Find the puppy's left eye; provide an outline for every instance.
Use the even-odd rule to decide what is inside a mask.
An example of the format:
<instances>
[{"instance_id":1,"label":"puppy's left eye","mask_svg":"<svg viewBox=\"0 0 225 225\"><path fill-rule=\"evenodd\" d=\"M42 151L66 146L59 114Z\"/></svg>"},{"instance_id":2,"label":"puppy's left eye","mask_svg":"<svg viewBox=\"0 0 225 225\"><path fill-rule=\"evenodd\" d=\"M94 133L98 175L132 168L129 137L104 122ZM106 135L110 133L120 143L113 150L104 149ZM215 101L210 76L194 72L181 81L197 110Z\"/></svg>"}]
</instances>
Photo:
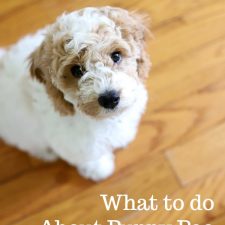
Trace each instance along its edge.
<instances>
[{"instance_id":1,"label":"puppy's left eye","mask_svg":"<svg viewBox=\"0 0 225 225\"><path fill-rule=\"evenodd\" d=\"M122 59L121 52L117 51L116 51L112 53L111 56L112 59L114 63L119 63L121 60Z\"/></svg>"},{"instance_id":2,"label":"puppy's left eye","mask_svg":"<svg viewBox=\"0 0 225 225\"><path fill-rule=\"evenodd\" d=\"M71 71L72 75L76 78L81 78L85 72L84 66L83 68L81 65L76 64L76 66L75 64L72 68L71 66Z\"/></svg>"}]
</instances>

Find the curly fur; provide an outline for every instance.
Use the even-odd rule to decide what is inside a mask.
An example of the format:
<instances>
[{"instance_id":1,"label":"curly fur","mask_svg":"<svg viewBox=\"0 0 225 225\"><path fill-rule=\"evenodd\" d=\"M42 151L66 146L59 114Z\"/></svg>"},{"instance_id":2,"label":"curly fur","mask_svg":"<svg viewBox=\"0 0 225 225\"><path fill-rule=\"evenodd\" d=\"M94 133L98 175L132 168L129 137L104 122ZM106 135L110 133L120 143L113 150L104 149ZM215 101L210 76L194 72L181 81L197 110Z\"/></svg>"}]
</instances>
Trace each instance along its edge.
<instances>
[{"instance_id":1,"label":"curly fur","mask_svg":"<svg viewBox=\"0 0 225 225\"><path fill-rule=\"evenodd\" d=\"M79 172L85 177L97 181L105 178L112 174L114 169L114 158L113 153L114 149L126 146L135 136L140 118L145 108L147 97L147 93L143 83L149 72L150 64L145 48L145 39L147 31L144 20L141 16L119 8L107 7L100 8L87 8L60 16L56 22L33 35L27 36L8 49L0 51L0 136L7 142L35 156L48 160L54 160L59 157L65 160L70 164L77 167ZM120 94L120 101L118 106L112 110L105 109L98 104L98 96L106 90L117 90ZM86 72L80 79L72 77L71 68L75 63L85 67ZM110 56L113 51L119 51L122 55L122 61L118 64L114 64Z\"/></svg>"}]
</instances>

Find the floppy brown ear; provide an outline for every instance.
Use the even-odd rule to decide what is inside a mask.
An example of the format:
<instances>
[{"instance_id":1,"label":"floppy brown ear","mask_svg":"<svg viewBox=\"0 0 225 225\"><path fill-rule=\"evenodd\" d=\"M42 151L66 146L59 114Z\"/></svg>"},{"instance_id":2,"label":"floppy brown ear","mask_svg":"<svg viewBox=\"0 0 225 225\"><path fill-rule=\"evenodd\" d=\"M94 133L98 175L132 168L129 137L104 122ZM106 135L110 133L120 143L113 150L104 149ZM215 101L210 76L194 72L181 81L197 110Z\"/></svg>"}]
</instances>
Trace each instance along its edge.
<instances>
[{"instance_id":1,"label":"floppy brown ear","mask_svg":"<svg viewBox=\"0 0 225 225\"><path fill-rule=\"evenodd\" d=\"M126 24L127 28L127 32L132 36L133 34L134 39L136 42L140 52L138 59L137 57L138 70L138 74L141 79L144 80L147 78L151 67L151 63L146 48L146 42L148 38L148 37L152 37L150 30L148 29L149 25L149 19L147 15L138 14L134 12L130 12L129 15L132 19L128 20L128 24Z\"/></svg>"},{"instance_id":2,"label":"floppy brown ear","mask_svg":"<svg viewBox=\"0 0 225 225\"><path fill-rule=\"evenodd\" d=\"M150 68L151 64L146 50L146 41L148 37L151 37L151 34L148 28L149 19L147 15L137 14L139 13L133 12L129 12L126 10L120 8L112 7L104 7L100 10L113 21L114 21L116 25L120 30L122 34L122 38L132 45L132 48L138 56L137 55L138 73L140 78L142 79L146 79L148 75Z\"/></svg>"},{"instance_id":3,"label":"floppy brown ear","mask_svg":"<svg viewBox=\"0 0 225 225\"><path fill-rule=\"evenodd\" d=\"M48 55L43 42L43 44L32 53L29 58L30 62L30 73L33 78L44 84L47 92L54 105L55 109L62 115L73 115L75 112L74 106L69 102L64 99L64 95L59 89L54 86L51 80L50 68L51 62Z\"/></svg>"},{"instance_id":4,"label":"floppy brown ear","mask_svg":"<svg viewBox=\"0 0 225 225\"><path fill-rule=\"evenodd\" d=\"M46 83L45 77L43 71L41 69L42 65L41 64L41 49L43 49L43 44L38 48L29 56L30 64L30 73L32 77L36 79L40 82L42 83Z\"/></svg>"}]
</instances>

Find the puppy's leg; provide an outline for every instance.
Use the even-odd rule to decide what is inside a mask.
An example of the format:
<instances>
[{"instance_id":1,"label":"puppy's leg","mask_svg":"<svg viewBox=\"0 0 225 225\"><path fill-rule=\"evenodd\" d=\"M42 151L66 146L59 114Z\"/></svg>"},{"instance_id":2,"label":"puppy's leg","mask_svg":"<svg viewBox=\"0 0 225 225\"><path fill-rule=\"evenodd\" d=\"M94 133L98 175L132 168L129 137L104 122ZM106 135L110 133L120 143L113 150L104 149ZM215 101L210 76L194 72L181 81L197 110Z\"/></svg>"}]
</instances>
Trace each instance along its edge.
<instances>
[{"instance_id":1,"label":"puppy's leg","mask_svg":"<svg viewBox=\"0 0 225 225\"><path fill-rule=\"evenodd\" d=\"M114 156L112 153L108 153L106 154L101 156L99 159L85 162L77 166L78 170L79 173L84 177L92 180L98 182L96 181L100 181L110 176L114 171Z\"/></svg>"}]
</instances>

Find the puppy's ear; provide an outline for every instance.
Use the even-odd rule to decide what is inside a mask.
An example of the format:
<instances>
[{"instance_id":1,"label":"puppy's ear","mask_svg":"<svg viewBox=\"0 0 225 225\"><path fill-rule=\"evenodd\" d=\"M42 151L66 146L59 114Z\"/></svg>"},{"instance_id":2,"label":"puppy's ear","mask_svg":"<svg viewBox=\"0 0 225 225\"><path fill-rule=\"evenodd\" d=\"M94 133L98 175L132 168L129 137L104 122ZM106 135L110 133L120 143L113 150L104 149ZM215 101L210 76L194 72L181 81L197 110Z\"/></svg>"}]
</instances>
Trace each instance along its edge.
<instances>
[{"instance_id":1,"label":"puppy's ear","mask_svg":"<svg viewBox=\"0 0 225 225\"><path fill-rule=\"evenodd\" d=\"M150 68L151 64L146 51L146 41L148 37L152 37L150 30L148 29L149 25L149 20L148 16L143 14L139 14L135 12L129 12L126 10L120 8L108 7L104 7L100 10L107 16L112 20L115 22L116 26L120 29L122 36L122 38L132 45L132 49L135 51L135 55L137 55L138 73L140 78L142 79L146 79L148 75Z\"/></svg>"},{"instance_id":2,"label":"puppy's ear","mask_svg":"<svg viewBox=\"0 0 225 225\"><path fill-rule=\"evenodd\" d=\"M52 82L52 77L50 76L55 76L55 74L51 74L50 69L51 67L50 52L45 48L44 43L32 53L29 58L30 62L30 73L33 78L38 80L40 83L44 84L46 91L53 103L56 110L62 115L73 115L75 112L74 106L69 102L64 99L64 95L63 92L58 89Z\"/></svg>"},{"instance_id":3,"label":"puppy's ear","mask_svg":"<svg viewBox=\"0 0 225 225\"><path fill-rule=\"evenodd\" d=\"M128 41L129 41L133 38L136 42L137 45L134 47L137 47L139 51L137 59L136 58L137 64L137 68L140 79L145 80L148 76L151 66L151 64L150 59L146 50L146 42L148 38L152 38L152 35L148 27L149 27L149 20L150 20L147 15L138 14L134 12L130 12L129 14L128 12L129 18L128 20L128 17L125 24L124 22L122 29L124 29L124 31L122 31L123 35L127 35L128 37Z\"/></svg>"},{"instance_id":4,"label":"puppy's ear","mask_svg":"<svg viewBox=\"0 0 225 225\"><path fill-rule=\"evenodd\" d=\"M44 46L43 42L40 47L38 47L34 52L33 51L29 57L30 65L30 73L32 77L36 79L40 82L42 83L46 83L46 82L45 78L44 73L41 68L43 67L42 62L42 57L41 57L43 53Z\"/></svg>"}]
</instances>

